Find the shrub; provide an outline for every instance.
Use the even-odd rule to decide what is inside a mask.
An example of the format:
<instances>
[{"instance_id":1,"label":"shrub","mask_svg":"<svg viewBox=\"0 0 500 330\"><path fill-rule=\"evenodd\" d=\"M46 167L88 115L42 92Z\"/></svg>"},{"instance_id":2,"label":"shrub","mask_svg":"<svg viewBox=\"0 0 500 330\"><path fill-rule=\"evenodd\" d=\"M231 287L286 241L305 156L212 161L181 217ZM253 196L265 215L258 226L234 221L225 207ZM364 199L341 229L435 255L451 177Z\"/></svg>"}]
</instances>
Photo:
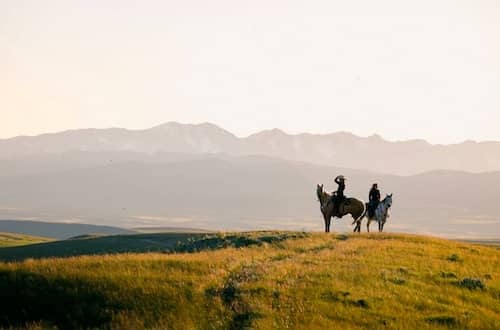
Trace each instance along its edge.
<instances>
[{"instance_id":1,"label":"shrub","mask_svg":"<svg viewBox=\"0 0 500 330\"><path fill-rule=\"evenodd\" d=\"M461 262L462 260L457 254L453 254L447 257L448 262L449 261L456 262Z\"/></svg>"},{"instance_id":2,"label":"shrub","mask_svg":"<svg viewBox=\"0 0 500 330\"><path fill-rule=\"evenodd\" d=\"M466 288L471 290L475 290L479 289L483 290L487 287L481 279L473 278L464 278L458 282L458 285L463 288Z\"/></svg>"},{"instance_id":3,"label":"shrub","mask_svg":"<svg viewBox=\"0 0 500 330\"><path fill-rule=\"evenodd\" d=\"M454 317L445 315L443 316L435 316L426 318L425 320L430 323L433 323L441 325L452 326L456 325L458 323L456 319Z\"/></svg>"}]
</instances>

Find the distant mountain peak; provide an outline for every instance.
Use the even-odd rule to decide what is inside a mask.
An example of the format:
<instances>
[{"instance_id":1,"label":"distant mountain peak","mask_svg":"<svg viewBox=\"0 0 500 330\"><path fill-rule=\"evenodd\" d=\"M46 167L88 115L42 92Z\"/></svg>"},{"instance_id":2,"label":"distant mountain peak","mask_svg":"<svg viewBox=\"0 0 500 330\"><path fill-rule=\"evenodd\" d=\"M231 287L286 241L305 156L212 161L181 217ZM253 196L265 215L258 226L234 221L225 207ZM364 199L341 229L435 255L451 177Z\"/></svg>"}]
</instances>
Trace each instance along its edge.
<instances>
[{"instance_id":1,"label":"distant mountain peak","mask_svg":"<svg viewBox=\"0 0 500 330\"><path fill-rule=\"evenodd\" d=\"M384 139L378 134L374 134L367 137L367 138L371 140L378 141L385 141L385 139Z\"/></svg>"},{"instance_id":2,"label":"distant mountain peak","mask_svg":"<svg viewBox=\"0 0 500 330\"><path fill-rule=\"evenodd\" d=\"M221 128L221 127L209 122L204 122L195 124L189 123L182 123L174 121L170 121L156 126L154 126L149 129L160 129L177 128L181 127L186 128L206 128L223 131L227 131L225 129Z\"/></svg>"},{"instance_id":3,"label":"distant mountain peak","mask_svg":"<svg viewBox=\"0 0 500 330\"><path fill-rule=\"evenodd\" d=\"M193 124L185 124L173 121L169 121L152 127L145 130L160 130L185 127L193 126Z\"/></svg>"},{"instance_id":4,"label":"distant mountain peak","mask_svg":"<svg viewBox=\"0 0 500 330\"><path fill-rule=\"evenodd\" d=\"M282 130L277 128L272 128L274 129L269 129L258 132L249 136L249 138L253 138L264 137L268 138L270 137L285 136L289 136L289 134L288 134Z\"/></svg>"}]
</instances>

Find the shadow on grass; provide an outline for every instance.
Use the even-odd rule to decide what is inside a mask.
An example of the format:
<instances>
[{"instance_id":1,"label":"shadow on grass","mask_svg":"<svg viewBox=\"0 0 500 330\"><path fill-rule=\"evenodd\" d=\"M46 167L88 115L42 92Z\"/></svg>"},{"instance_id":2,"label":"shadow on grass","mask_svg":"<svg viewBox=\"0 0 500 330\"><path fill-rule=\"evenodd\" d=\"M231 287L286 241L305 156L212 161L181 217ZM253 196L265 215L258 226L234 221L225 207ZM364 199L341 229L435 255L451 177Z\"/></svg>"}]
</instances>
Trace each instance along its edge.
<instances>
[{"instance_id":1,"label":"shadow on grass","mask_svg":"<svg viewBox=\"0 0 500 330\"><path fill-rule=\"evenodd\" d=\"M263 317L260 313L254 310L247 300L251 293L247 290L243 290L241 286L245 283L254 282L261 278L262 269L258 269L253 265L246 265L239 269L230 273L228 277L224 282L222 287L214 287L208 288L205 292L205 297L220 297L224 305L231 313L231 318L227 329L251 329L253 321Z\"/></svg>"},{"instance_id":2,"label":"shadow on grass","mask_svg":"<svg viewBox=\"0 0 500 330\"><path fill-rule=\"evenodd\" d=\"M33 322L42 324L46 326L55 326L61 329L68 329L106 327L112 320L112 313L120 310L123 306L109 301L100 292L95 283L89 283L79 280L71 280L59 278L50 278L24 271L0 271L0 291L2 295L0 302L0 327L8 328L12 327L17 328Z\"/></svg>"}]
</instances>

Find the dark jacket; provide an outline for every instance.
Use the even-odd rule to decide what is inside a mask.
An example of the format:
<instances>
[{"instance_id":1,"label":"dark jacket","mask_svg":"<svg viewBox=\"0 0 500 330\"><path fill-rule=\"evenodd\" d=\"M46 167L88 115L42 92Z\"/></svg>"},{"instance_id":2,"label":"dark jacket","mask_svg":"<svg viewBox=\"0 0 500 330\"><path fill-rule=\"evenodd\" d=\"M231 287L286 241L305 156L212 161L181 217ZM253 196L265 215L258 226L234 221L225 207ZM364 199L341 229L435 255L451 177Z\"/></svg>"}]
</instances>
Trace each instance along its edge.
<instances>
[{"instance_id":1,"label":"dark jacket","mask_svg":"<svg viewBox=\"0 0 500 330\"><path fill-rule=\"evenodd\" d=\"M377 202L376 203L380 202L381 197L380 192L377 188L371 188L370 192L369 193L369 200L372 204L373 203Z\"/></svg>"},{"instance_id":2,"label":"dark jacket","mask_svg":"<svg viewBox=\"0 0 500 330\"><path fill-rule=\"evenodd\" d=\"M342 198L344 197L345 183L345 182L340 180L337 178L333 181L338 184L337 193L338 194L336 194L338 198Z\"/></svg>"}]
</instances>

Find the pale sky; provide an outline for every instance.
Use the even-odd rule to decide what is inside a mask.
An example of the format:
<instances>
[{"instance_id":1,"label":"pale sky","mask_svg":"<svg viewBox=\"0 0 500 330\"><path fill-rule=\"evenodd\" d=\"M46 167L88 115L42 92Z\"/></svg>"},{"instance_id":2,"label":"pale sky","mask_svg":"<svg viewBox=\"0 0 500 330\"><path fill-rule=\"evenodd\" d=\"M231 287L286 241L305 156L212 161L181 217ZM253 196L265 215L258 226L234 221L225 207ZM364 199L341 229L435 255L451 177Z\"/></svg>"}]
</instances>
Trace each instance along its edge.
<instances>
[{"instance_id":1,"label":"pale sky","mask_svg":"<svg viewBox=\"0 0 500 330\"><path fill-rule=\"evenodd\" d=\"M292 1L262 0L102 1L0 0L0 138L86 127L122 127L134 129L151 127L168 121L195 123L209 121L221 126L242 137L260 130L277 127L291 133L349 131L364 137L376 133L390 140L422 138L434 143L452 143L467 140L500 140L500 0L423 0L415 1L389 0Z\"/></svg>"}]
</instances>

